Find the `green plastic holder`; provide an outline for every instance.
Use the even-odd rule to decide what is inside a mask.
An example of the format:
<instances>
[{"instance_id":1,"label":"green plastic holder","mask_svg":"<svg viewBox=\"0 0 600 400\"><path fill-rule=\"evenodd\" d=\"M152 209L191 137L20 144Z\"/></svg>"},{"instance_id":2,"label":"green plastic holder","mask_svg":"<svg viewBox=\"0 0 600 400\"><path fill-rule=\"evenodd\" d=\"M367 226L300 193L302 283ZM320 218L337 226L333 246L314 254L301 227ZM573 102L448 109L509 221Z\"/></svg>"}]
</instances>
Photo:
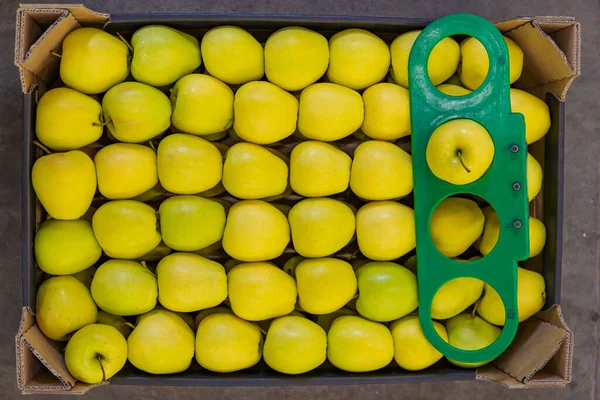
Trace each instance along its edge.
<instances>
[{"instance_id":1,"label":"green plastic holder","mask_svg":"<svg viewBox=\"0 0 600 400\"><path fill-rule=\"evenodd\" d=\"M518 328L517 291L517 261L527 259L529 255L529 219L526 174L526 159L527 153L524 118L521 114L511 113L508 50L502 35L491 23L477 16L468 14L456 14L440 18L426 27L414 43L409 60L409 73L414 194L418 266L419 316L424 334L433 346L448 358L465 363L474 363L492 360L502 353L514 339ZM461 277L473 277L490 284L497 292L504 303L506 322L501 334L493 344L477 350L462 350L447 344L435 331L431 315L432 300L439 288L449 281ZM462 262L447 258L436 249L430 234L430 218L437 205L446 198L458 194L470 194L478 196L490 203L497 213L500 223L500 233L496 245L488 255L476 261ZM426 163L426 149L430 136L437 127L453 119L471 119L486 128L494 142L495 150L494 158L488 171L477 181L464 185L454 185L435 177ZM432 85L427 72L427 63L433 47L442 39L454 35L468 35L476 38L485 46L489 59L489 72L481 86L470 94L459 97L445 95Z\"/></svg>"}]
</instances>

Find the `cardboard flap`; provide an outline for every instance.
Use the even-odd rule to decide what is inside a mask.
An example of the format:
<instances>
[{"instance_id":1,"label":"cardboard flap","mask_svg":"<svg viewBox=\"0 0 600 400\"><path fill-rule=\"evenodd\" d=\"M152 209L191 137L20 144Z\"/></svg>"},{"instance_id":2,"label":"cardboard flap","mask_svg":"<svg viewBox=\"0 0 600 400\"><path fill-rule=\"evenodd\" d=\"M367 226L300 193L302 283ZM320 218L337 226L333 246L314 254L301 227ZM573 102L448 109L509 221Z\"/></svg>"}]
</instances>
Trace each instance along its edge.
<instances>
[{"instance_id":1,"label":"cardboard flap","mask_svg":"<svg viewBox=\"0 0 600 400\"><path fill-rule=\"evenodd\" d=\"M573 348L573 335L563 319L559 305L555 305L547 311L542 311L520 325L518 333L510 347L495 361L477 370L476 379L498 382L510 388L549 387L562 387L571 382Z\"/></svg>"},{"instance_id":2,"label":"cardboard flap","mask_svg":"<svg viewBox=\"0 0 600 400\"><path fill-rule=\"evenodd\" d=\"M580 24L570 17L521 17L496 23L496 27L506 36L518 43L524 54L524 64L521 78L517 81L516 85L542 98L549 92L555 95L560 101L564 101L569 87L575 78L580 75L580 51L581 43Z\"/></svg>"},{"instance_id":3,"label":"cardboard flap","mask_svg":"<svg viewBox=\"0 0 600 400\"><path fill-rule=\"evenodd\" d=\"M15 64L19 67L23 93L31 93L36 85L44 87L50 84L56 78L59 65L58 57L53 56L52 52L59 53L62 42L69 33L83 25L101 27L109 20L109 15L95 12L80 5L21 5L17 12L15 47Z\"/></svg>"},{"instance_id":4,"label":"cardboard flap","mask_svg":"<svg viewBox=\"0 0 600 400\"><path fill-rule=\"evenodd\" d=\"M66 345L66 342L57 343L50 340L44 336L35 323L35 317L30 307L23 307L21 323L16 338L17 379L19 388L23 394L54 392L63 392L71 394L82 394L96 386L77 382L67 370L62 353L62 346ZM107 381L101 384L108 384Z\"/></svg>"}]
</instances>

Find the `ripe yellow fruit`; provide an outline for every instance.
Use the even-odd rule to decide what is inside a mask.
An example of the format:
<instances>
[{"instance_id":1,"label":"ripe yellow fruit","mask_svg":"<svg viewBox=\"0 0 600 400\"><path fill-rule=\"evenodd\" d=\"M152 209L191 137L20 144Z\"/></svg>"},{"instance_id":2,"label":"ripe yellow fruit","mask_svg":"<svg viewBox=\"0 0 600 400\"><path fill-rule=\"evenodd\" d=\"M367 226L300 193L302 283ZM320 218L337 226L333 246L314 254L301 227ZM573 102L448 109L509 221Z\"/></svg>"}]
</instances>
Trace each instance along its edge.
<instances>
[{"instance_id":1,"label":"ripe yellow fruit","mask_svg":"<svg viewBox=\"0 0 600 400\"><path fill-rule=\"evenodd\" d=\"M109 199L125 199L137 196L151 189L158 183L157 158L155 151L145 145L125 143L116 143L101 148L94 158L96 169L99 192Z\"/></svg>"},{"instance_id":2,"label":"ripe yellow fruit","mask_svg":"<svg viewBox=\"0 0 600 400\"><path fill-rule=\"evenodd\" d=\"M295 146L291 153L290 162L290 183L292 190L302 196L311 197L317 197L328 196L343 192L348 188L350 177L350 171L352 160L348 154L330 144L317 141L306 141Z\"/></svg>"},{"instance_id":3,"label":"ripe yellow fruit","mask_svg":"<svg viewBox=\"0 0 600 400\"><path fill-rule=\"evenodd\" d=\"M329 40L330 55L327 76L330 81L353 89L360 90L372 85L382 80L387 73L390 63L390 52L385 42L374 34L362 29L348 29L337 33Z\"/></svg>"},{"instance_id":4,"label":"ripe yellow fruit","mask_svg":"<svg viewBox=\"0 0 600 400\"><path fill-rule=\"evenodd\" d=\"M437 86L437 89L441 92L450 96L463 96L472 93L472 91L456 84L445 83Z\"/></svg>"},{"instance_id":5,"label":"ripe yellow fruit","mask_svg":"<svg viewBox=\"0 0 600 400\"><path fill-rule=\"evenodd\" d=\"M357 280L352 267L348 262L342 260L331 258L319 258L317 259L306 259L300 262L295 269L295 276L297 283L299 302L300 307L307 312L312 314L319 315L328 314L337 311L350 301L356 293L357 287Z\"/></svg>"},{"instance_id":6,"label":"ripe yellow fruit","mask_svg":"<svg viewBox=\"0 0 600 400\"><path fill-rule=\"evenodd\" d=\"M233 110L234 94L231 88L224 83L211 76L203 74L191 74L183 77L177 81L171 92L170 98L173 108L171 123L179 131L196 135L206 136L223 132L230 127L233 121Z\"/></svg>"},{"instance_id":7,"label":"ripe yellow fruit","mask_svg":"<svg viewBox=\"0 0 600 400\"><path fill-rule=\"evenodd\" d=\"M460 48L457 42L451 37L446 37L435 45L429 57L428 64L428 70L429 78L435 87L450 78L456 71L458 67L460 56ZM393 79L400 85L406 88L409 86L408 67L409 56L413 45L421 31L417 30L405 33L397 37L392 43L390 48Z\"/></svg>"},{"instance_id":8,"label":"ripe yellow fruit","mask_svg":"<svg viewBox=\"0 0 600 400\"><path fill-rule=\"evenodd\" d=\"M500 233L500 223L497 214L490 205L484 210L485 216L485 224L483 234L479 243L479 249L482 255L487 255L495 247ZM546 229L544 223L538 219L533 217L529 217L529 231L530 253L529 257L532 258L541 253L546 241Z\"/></svg>"},{"instance_id":9,"label":"ripe yellow fruit","mask_svg":"<svg viewBox=\"0 0 600 400\"><path fill-rule=\"evenodd\" d=\"M325 257L335 253L349 243L355 232L355 216L351 208L343 202L328 198L304 199L291 208L288 216L294 248L301 255L305 257Z\"/></svg>"},{"instance_id":10,"label":"ripe yellow fruit","mask_svg":"<svg viewBox=\"0 0 600 400\"><path fill-rule=\"evenodd\" d=\"M390 83L379 83L368 88L363 92L362 96L364 104L364 120L361 129L363 133L373 139L384 140L395 140L405 136L410 135L410 111L409 94L408 90L398 85Z\"/></svg>"},{"instance_id":11,"label":"ripe yellow fruit","mask_svg":"<svg viewBox=\"0 0 600 400\"><path fill-rule=\"evenodd\" d=\"M315 369L325 361L327 349L327 337L325 332L320 326L304 317L294 316L284 316L273 321L270 326L264 344L263 355L265 362L273 369L284 374L301 374Z\"/></svg>"},{"instance_id":12,"label":"ripe yellow fruit","mask_svg":"<svg viewBox=\"0 0 600 400\"><path fill-rule=\"evenodd\" d=\"M309 139L324 141L333 141L341 139L353 133L362 126L364 115L364 108L361 95L352 89L331 83L316 83L305 88L300 95L300 100L298 118L298 128L301 134Z\"/></svg>"},{"instance_id":13,"label":"ripe yellow fruit","mask_svg":"<svg viewBox=\"0 0 600 400\"><path fill-rule=\"evenodd\" d=\"M264 59L262 45L249 33L241 28L233 26L219 26L210 30L203 36L201 44L201 55L208 73L226 83L233 85L239 85L251 81L261 79L264 73Z\"/></svg>"},{"instance_id":14,"label":"ripe yellow fruit","mask_svg":"<svg viewBox=\"0 0 600 400\"><path fill-rule=\"evenodd\" d=\"M442 201L436 208L432 214L430 221L430 232L433 243L440 252L447 257L456 257L464 252L480 237L483 232L485 219L484 214L474 201L463 198L450 197Z\"/></svg>"},{"instance_id":15,"label":"ripe yellow fruit","mask_svg":"<svg viewBox=\"0 0 600 400\"><path fill-rule=\"evenodd\" d=\"M239 137L243 140L258 144L270 144L284 139L292 134L296 129L298 110L298 100L291 94L271 83L262 81L247 83L236 91L234 103L234 112L235 116L233 128Z\"/></svg>"},{"instance_id":16,"label":"ripe yellow fruit","mask_svg":"<svg viewBox=\"0 0 600 400\"><path fill-rule=\"evenodd\" d=\"M414 210L409 207L399 203L388 201L369 202L358 210L356 219L358 244L362 253L371 260L390 261L399 258L416 247L416 237L414 217Z\"/></svg>"},{"instance_id":17,"label":"ripe yellow fruit","mask_svg":"<svg viewBox=\"0 0 600 400\"><path fill-rule=\"evenodd\" d=\"M329 62L329 49L327 40L323 35L308 29L293 26L280 29L267 38L264 51L265 65L265 72L269 81L288 91L295 91L300 90L315 82L326 72Z\"/></svg>"},{"instance_id":18,"label":"ripe yellow fruit","mask_svg":"<svg viewBox=\"0 0 600 400\"><path fill-rule=\"evenodd\" d=\"M260 321L289 314L294 308L297 296L296 281L286 273L271 263L262 262L239 264L230 271L227 277L229 298L233 312L239 317L249 321Z\"/></svg>"},{"instance_id":19,"label":"ripe yellow fruit","mask_svg":"<svg viewBox=\"0 0 600 400\"><path fill-rule=\"evenodd\" d=\"M428 142L426 150L426 159L431 172L440 179L455 185L465 185L476 181L486 173L494 158L495 150L494 143L490 135L482 125L470 119L455 119L438 126L433 132Z\"/></svg>"},{"instance_id":20,"label":"ripe yellow fruit","mask_svg":"<svg viewBox=\"0 0 600 400\"><path fill-rule=\"evenodd\" d=\"M288 185L288 167L286 162L268 149L252 143L241 142L234 145L227 151L223 171L223 184L226 190L234 196L243 199L259 199L282 194Z\"/></svg>"},{"instance_id":21,"label":"ripe yellow fruit","mask_svg":"<svg viewBox=\"0 0 600 400\"><path fill-rule=\"evenodd\" d=\"M527 159L527 180L528 200L531 201L538 195L541 190L543 178L543 172L541 167L537 160L528 152Z\"/></svg>"},{"instance_id":22,"label":"ripe yellow fruit","mask_svg":"<svg viewBox=\"0 0 600 400\"><path fill-rule=\"evenodd\" d=\"M231 257L241 261L251 262L274 259L282 254L290 240L290 229L287 219L283 213L274 206L264 201L258 200L243 200L233 205L229 211L224 232L222 244L224 249Z\"/></svg>"},{"instance_id":23,"label":"ripe yellow fruit","mask_svg":"<svg viewBox=\"0 0 600 400\"><path fill-rule=\"evenodd\" d=\"M370 140L359 145L355 151L351 170L350 187L357 196L367 200L389 200L398 198L408 195L413 189L412 157L399 147L392 143L382 141Z\"/></svg>"},{"instance_id":24,"label":"ripe yellow fruit","mask_svg":"<svg viewBox=\"0 0 600 400\"><path fill-rule=\"evenodd\" d=\"M194 194L210 190L220 182L222 177L223 161L222 155L215 145L201 138L185 134L172 134L160 141L157 153L157 166L160 183L167 191L177 194Z\"/></svg>"},{"instance_id":25,"label":"ripe yellow fruit","mask_svg":"<svg viewBox=\"0 0 600 400\"><path fill-rule=\"evenodd\" d=\"M433 319L444 320L451 318L462 312L477 301L483 292L484 282L475 278L463 277L461 278L456 278L442 285L436 293L432 301L431 308L431 316Z\"/></svg>"},{"instance_id":26,"label":"ripe yellow fruit","mask_svg":"<svg viewBox=\"0 0 600 400\"><path fill-rule=\"evenodd\" d=\"M205 317L200 321L195 339L196 359L200 366L211 371L223 373L233 372L251 367L260 360L263 348L263 341L260 329L257 325L237 317L229 313L217 313Z\"/></svg>"},{"instance_id":27,"label":"ripe yellow fruit","mask_svg":"<svg viewBox=\"0 0 600 400\"><path fill-rule=\"evenodd\" d=\"M510 88L511 110L514 113L519 113L523 114L525 121L525 132L527 145L533 143L542 138L549 130L551 123L551 118L549 108L545 102L531 94L522 90Z\"/></svg>"},{"instance_id":28,"label":"ripe yellow fruit","mask_svg":"<svg viewBox=\"0 0 600 400\"><path fill-rule=\"evenodd\" d=\"M341 316L334 321L327 335L328 340L327 355L328 360L336 367L342 370L350 372L365 372L377 370L386 366L392 361L394 354L394 345L392 335L388 328L383 324L367 320L357 316Z\"/></svg>"},{"instance_id":29,"label":"ripe yellow fruit","mask_svg":"<svg viewBox=\"0 0 600 400\"><path fill-rule=\"evenodd\" d=\"M417 371L425 369L439 361L443 356L438 350L429 343L422 330L418 316L407 316L393 322L390 328L394 342L394 359L401 368L411 371ZM444 326L438 322L433 322L436 331L444 341L448 342L447 332Z\"/></svg>"},{"instance_id":30,"label":"ripe yellow fruit","mask_svg":"<svg viewBox=\"0 0 600 400\"><path fill-rule=\"evenodd\" d=\"M475 90L482 84L488 74L489 66L489 58L486 50L482 43L477 39L473 37L469 37L462 42L460 46L461 66L459 69L459 75L463 84L470 89ZM509 61L509 78L510 84L514 83L521 76L523 65L523 52L517 43L508 37L504 37L508 49Z\"/></svg>"}]
</instances>

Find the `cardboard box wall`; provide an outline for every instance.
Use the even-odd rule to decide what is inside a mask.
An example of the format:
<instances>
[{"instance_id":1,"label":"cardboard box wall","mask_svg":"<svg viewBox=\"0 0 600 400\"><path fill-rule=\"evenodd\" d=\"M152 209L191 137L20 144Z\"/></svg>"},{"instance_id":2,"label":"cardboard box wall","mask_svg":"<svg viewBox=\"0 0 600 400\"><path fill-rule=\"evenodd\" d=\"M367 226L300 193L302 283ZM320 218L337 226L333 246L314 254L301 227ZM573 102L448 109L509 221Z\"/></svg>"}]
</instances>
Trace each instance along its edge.
<instances>
[{"instance_id":1,"label":"cardboard box wall","mask_svg":"<svg viewBox=\"0 0 600 400\"><path fill-rule=\"evenodd\" d=\"M565 323L559 305L555 305L521 324L518 334L508 350L493 362L477 370L475 376L477 380L498 382L510 388L520 388L564 386L571 381L574 336ZM517 42L524 51L525 62L519 86L543 98L549 92L562 102L572 81L580 74L580 25L570 17L519 17L494 24L505 34ZM92 26L100 28L110 20L110 15L94 12L80 5L33 5L22 5L17 12L15 48L15 64L19 69L23 93L32 93L37 89L41 94L53 83L58 75L59 59L53 56L51 52L60 52L62 42L68 33L82 26ZM83 394L97 385L89 385L78 382L67 371L59 344L47 339L37 327L32 309L24 306L21 321L16 340L18 386L23 393L61 393ZM532 214L541 213L542 201L533 203ZM543 143L540 143L537 157L543 167Z\"/></svg>"}]
</instances>

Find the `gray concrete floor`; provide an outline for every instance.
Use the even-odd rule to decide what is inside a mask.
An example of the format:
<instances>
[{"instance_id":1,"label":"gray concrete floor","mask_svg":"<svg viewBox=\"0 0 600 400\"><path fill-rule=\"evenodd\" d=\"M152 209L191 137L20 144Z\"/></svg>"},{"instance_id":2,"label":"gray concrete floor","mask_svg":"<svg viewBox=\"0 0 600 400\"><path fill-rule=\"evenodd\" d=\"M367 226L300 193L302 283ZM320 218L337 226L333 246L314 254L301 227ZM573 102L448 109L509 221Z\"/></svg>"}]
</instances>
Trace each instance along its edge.
<instances>
[{"instance_id":1,"label":"gray concrete floor","mask_svg":"<svg viewBox=\"0 0 600 400\"><path fill-rule=\"evenodd\" d=\"M562 279L562 306L568 323L575 333L575 352L572 383L567 389L542 389L523 391L510 391L496 384L473 382L374 386L267 388L165 388L110 386L96 389L86 396L90 399L115 399L136 398L173 400L194 398L297 399L312 398L335 399L403 398L484 399L600 399L600 361L600 324L598 316L600 309L600 272L598 256L599 232L598 203L600 184L599 180L600 126L598 112L600 53L597 48L600 41L600 3L596 0L517 0L511 1L489 0L349 0L330 2L323 0L206 1L198 0L149 0L143 1L85 0L86 5L94 10L108 12L212 12L362 15L414 17L436 17L455 12L472 12L493 20L525 15L567 15L576 17L583 24L583 74L571 88L568 95L566 137L563 272ZM0 1L0 47L5 55L0 58L0 306L4 322L0 325L0 399L18 398L15 376L14 336L19 322L21 298L21 232L20 223L21 153L21 98L17 69L12 65L14 36L14 19L18 1ZM30 3L52 3L52 1L37 0Z\"/></svg>"}]
</instances>

